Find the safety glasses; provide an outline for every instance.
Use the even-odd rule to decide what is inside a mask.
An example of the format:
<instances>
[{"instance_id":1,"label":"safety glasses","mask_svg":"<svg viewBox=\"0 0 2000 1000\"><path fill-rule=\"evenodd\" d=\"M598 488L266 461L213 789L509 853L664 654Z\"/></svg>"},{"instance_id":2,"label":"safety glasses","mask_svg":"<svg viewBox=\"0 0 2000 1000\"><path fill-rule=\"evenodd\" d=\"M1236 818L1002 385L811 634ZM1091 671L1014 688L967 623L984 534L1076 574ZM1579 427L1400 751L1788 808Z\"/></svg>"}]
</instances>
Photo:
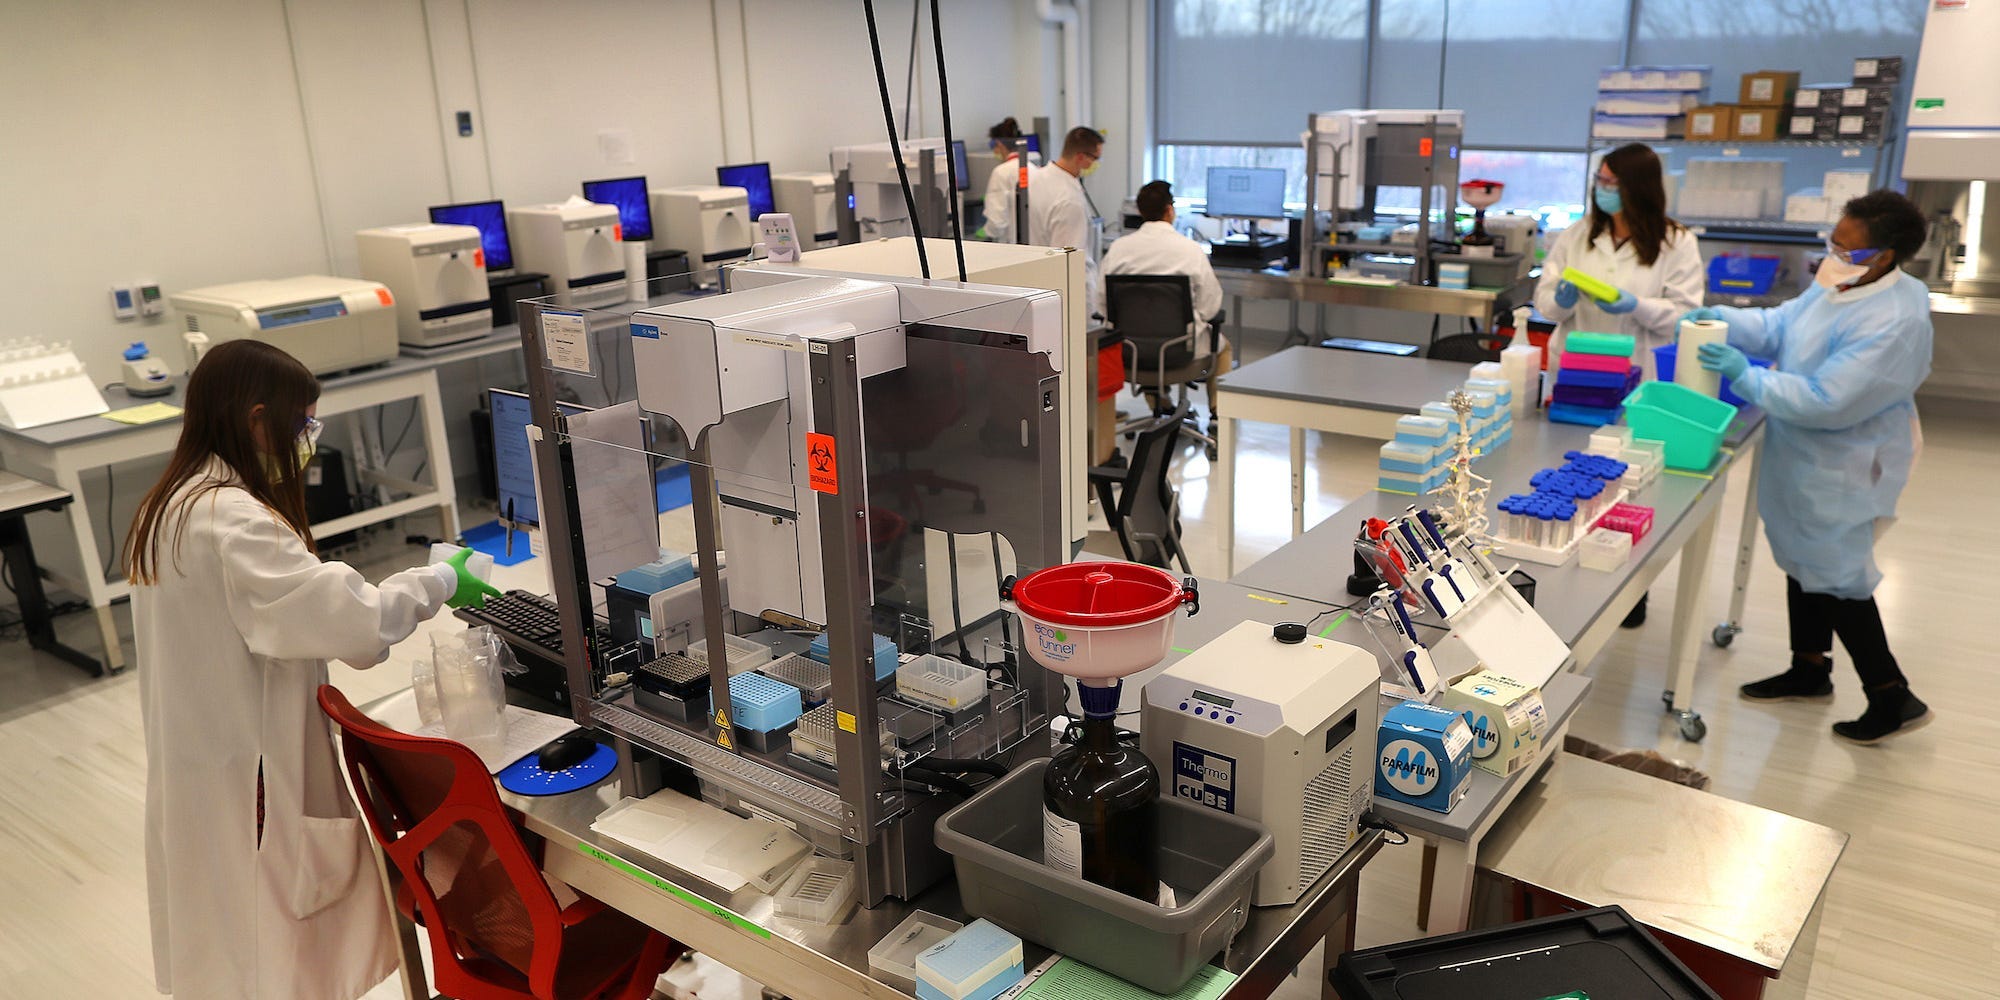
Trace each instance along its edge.
<instances>
[{"instance_id":1,"label":"safety glasses","mask_svg":"<svg viewBox=\"0 0 2000 1000\"><path fill-rule=\"evenodd\" d=\"M1830 239L1825 244L1828 257L1853 265L1861 265L1866 263L1876 255L1882 252L1882 248L1874 248L1850 250L1843 251L1835 247Z\"/></svg>"},{"instance_id":2,"label":"safety glasses","mask_svg":"<svg viewBox=\"0 0 2000 1000\"><path fill-rule=\"evenodd\" d=\"M323 423L316 418L311 416L305 416L302 421L298 435L309 444L315 448L323 430Z\"/></svg>"}]
</instances>

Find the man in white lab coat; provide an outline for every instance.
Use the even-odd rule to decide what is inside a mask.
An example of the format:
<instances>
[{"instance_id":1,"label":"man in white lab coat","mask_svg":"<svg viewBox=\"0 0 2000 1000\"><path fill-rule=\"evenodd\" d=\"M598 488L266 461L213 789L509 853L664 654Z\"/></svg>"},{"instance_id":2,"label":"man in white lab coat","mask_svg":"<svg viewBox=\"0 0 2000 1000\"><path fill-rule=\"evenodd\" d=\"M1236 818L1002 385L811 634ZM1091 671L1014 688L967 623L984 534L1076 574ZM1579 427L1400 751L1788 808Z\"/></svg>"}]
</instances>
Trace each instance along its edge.
<instances>
[{"instance_id":1,"label":"man in white lab coat","mask_svg":"<svg viewBox=\"0 0 2000 1000\"><path fill-rule=\"evenodd\" d=\"M1079 178L1094 169L1102 153L1105 137L1091 128L1079 126L1067 132L1059 158L1030 172L1027 242L1035 246L1077 248L1085 256L1086 318L1101 314L1099 269L1088 236L1091 213Z\"/></svg>"},{"instance_id":2,"label":"man in white lab coat","mask_svg":"<svg viewBox=\"0 0 2000 1000\"><path fill-rule=\"evenodd\" d=\"M1135 199L1142 222L1141 228L1116 240L1107 251L1102 266L1104 275L1188 275L1197 325L1196 357L1210 354L1209 326L1219 321L1224 298L1207 253L1195 241L1178 232L1174 226L1176 213L1170 184L1156 179L1141 187ZM1228 371L1232 360L1232 348L1226 339L1217 339L1215 373ZM1213 401L1211 397L1211 422L1213 418Z\"/></svg>"}]
</instances>

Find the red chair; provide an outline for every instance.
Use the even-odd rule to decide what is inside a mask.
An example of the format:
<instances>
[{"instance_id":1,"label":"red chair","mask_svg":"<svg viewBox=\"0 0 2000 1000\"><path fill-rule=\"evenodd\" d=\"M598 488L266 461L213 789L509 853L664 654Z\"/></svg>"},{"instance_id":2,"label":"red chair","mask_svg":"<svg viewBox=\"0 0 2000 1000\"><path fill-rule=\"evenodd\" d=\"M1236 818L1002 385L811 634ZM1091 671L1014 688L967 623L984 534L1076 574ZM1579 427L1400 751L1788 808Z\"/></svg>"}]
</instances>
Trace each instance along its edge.
<instances>
[{"instance_id":1,"label":"red chair","mask_svg":"<svg viewBox=\"0 0 2000 1000\"><path fill-rule=\"evenodd\" d=\"M516 815L501 803L492 778L473 751L451 740L410 736L382 726L360 712L331 685L319 688L319 706L343 730L342 754L362 812L394 870L399 908L429 930L436 991L462 1000L646 1000L661 973L685 951L682 945L589 897L560 908Z\"/></svg>"}]
</instances>

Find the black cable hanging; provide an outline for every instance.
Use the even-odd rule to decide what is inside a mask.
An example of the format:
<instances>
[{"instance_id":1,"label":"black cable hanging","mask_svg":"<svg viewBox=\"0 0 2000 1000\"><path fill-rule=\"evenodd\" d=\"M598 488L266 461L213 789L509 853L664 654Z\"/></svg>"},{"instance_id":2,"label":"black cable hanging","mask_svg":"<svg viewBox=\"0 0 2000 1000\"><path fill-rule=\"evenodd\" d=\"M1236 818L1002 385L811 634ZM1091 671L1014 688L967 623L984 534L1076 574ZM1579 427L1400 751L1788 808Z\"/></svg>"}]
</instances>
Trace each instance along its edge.
<instances>
[{"instance_id":1,"label":"black cable hanging","mask_svg":"<svg viewBox=\"0 0 2000 1000\"><path fill-rule=\"evenodd\" d=\"M930 0L934 55L937 66L942 124L948 183L945 194L951 226L959 281L967 280L958 192L959 184L954 147L941 25L939 0Z\"/></svg>"},{"instance_id":2,"label":"black cable hanging","mask_svg":"<svg viewBox=\"0 0 2000 1000\"><path fill-rule=\"evenodd\" d=\"M912 231L915 235L918 260L922 277L928 280L931 276L915 199L909 180L907 167L903 160L897 135L892 103L886 77L873 0L864 0L864 11L869 34L874 67L892 156L895 161Z\"/></svg>"}]
</instances>

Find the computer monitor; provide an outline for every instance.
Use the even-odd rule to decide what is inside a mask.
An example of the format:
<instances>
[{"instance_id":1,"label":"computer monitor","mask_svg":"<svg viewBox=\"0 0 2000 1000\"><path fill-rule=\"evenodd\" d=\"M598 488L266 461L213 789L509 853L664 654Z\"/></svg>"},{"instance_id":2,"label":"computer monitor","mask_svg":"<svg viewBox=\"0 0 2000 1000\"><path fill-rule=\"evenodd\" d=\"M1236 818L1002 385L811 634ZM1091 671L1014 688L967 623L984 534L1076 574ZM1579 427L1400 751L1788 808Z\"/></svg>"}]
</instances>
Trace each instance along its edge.
<instances>
[{"instance_id":1,"label":"computer monitor","mask_svg":"<svg viewBox=\"0 0 2000 1000\"><path fill-rule=\"evenodd\" d=\"M969 189L969 172L965 139L953 139L951 143L951 155L956 177L956 188L960 191L965 191Z\"/></svg>"},{"instance_id":2,"label":"computer monitor","mask_svg":"<svg viewBox=\"0 0 2000 1000\"><path fill-rule=\"evenodd\" d=\"M539 526L533 463L525 429L533 422L530 400L525 394L501 389L488 389L489 395L495 467L500 516L518 527ZM559 411L566 415L584 412L588 407L558 403Z\"/></svg>"},{"instance_id":3,"label":"computer monitor","mask_svg":"<svg viewBox=\"0 0 2000 1000\"><path fill-rule=\"evenodd\" d=\"M1027 151L1031 153L1041 153L1041 143L1039 134L1034 133L1030 133L1024 136L1027 144Z\"/></svg>"},{"instance_id":4,"label":"computer monitor","mask_svg":"<svg viewBox=\"0 0 2000 1000\"><path fill-rule=\"evenodd\" d=\"M496 277L511 273L514 264L503 201L498 200L433 206L428 211L431 222L438 224L470 225L479 228L488 277Z\"/></svg>"},{"instance_id":5,"label":"computer monitor","mask_svg":"<svg viewBox=\"0 0 2000 1000\"><path fill-rule=\"evenodd\" d=\"M1284 202L1286 171L1280 168L1210 167L1207 172L1206 216L1254 219L1280 219L1285 217Z\"/></svg>"},{"instance_id":6,"label":"computer monitor","mask_svg":"<svg viewBox=\"0 0 2000 1000\"><path fill-rule=\"evenodd\" d=\"M766 162L719 166L716 169L718 185L740 187L748 191L750 216L753 221L761 216L775 211L770 165Z\"/></svg>"},{"instance_id":7,"label":"computer monitor","mask_svg":"<svg viewBox=\"0 0 2000 1000\"><path fill-rule=\"evenodd\" d=\"M632 177L586 181L581 184L583 198L595 203L613 205L618 209L622 240L629 242L650 241L653 237L653 225L650 210L650 199L646 178Z\"/></svg>"}]
</instances>

